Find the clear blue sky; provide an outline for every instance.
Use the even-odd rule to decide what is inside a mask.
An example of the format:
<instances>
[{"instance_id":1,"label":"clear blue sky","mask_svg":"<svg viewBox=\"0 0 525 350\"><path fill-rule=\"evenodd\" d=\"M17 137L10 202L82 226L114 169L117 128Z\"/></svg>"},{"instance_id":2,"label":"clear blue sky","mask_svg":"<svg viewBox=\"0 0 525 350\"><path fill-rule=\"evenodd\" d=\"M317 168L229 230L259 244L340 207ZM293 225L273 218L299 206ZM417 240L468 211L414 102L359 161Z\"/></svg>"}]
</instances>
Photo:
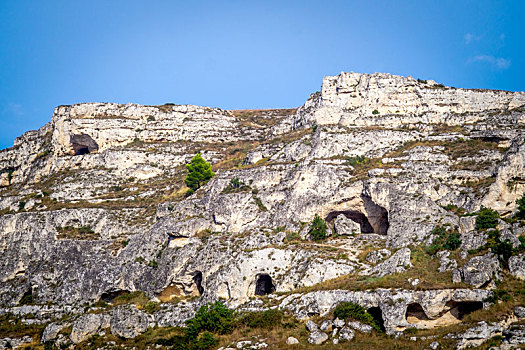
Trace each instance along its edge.
<instances>
[{"instance_id":1,"label":"clear blue sky","mask_svg":"<svg viewBox=\"0 0 525 350\"><path fill-rule=\"evenodd\" d=\"M168 102L221 107L227 109L296 107L303 104L310 93L319 90L323 76L338 74L342 71L384 72L436 80L444 84L460 87L525 90L525 1L450 0L376 1L272 1L218 1L50 0L46 1L0 0L0 148L11 146L14 138L25 131L38 128L49 121L56 105L84 102L106 102L160 104Z\"/></svg>"}]
</instances>

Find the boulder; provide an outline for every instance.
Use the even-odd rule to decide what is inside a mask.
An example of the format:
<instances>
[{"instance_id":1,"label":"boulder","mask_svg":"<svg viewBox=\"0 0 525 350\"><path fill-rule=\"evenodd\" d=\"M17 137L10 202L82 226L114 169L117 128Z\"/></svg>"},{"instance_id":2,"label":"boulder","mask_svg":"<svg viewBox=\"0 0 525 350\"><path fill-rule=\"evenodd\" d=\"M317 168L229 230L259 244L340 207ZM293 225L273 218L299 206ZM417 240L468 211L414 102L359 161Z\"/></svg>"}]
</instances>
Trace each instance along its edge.
<instances>
[{"instance_id":1,"label":"boulder","mask_svg":"<svg viewBox=\"0 0 525 350\"><path fill-rule=\"evenodd\" d=\"M393 254L390 258L372 268L369 274L374 276L381 277L392 274L405 271L412 266L410 260L411 254L411 250L405 247L400 249Z\"/></svg>"},{"instance_id":2,"label":"boulder","mask_svg":"<svg viewBox=\"0 0 525 350\"><path fill-rule=\"evenodd\" d=\"M334 222L334 225L335 233L339 235L346 235L359 234L361 233L361 229L360 224L348 218L345 215L341 214L339 215L338 215Z\"/></svg>"},{"instance_id":3,"label":"boulder","mask_svg":"<svg viewBox=\"0 0 525 350\"><path fill-rule=\"evenodd\" d=\"M389 257L392 253L387 249L381 249L379 250L375 250L368 253L365 259L368 262L372 264L376 264L380 261L384 260L384 259Z\"/></svg>"},{"instance_id":4,"label":"boulder","mask_svg":"<svg viewBox=\"0 0 525 350\"><path fill-rule=\"evenodd\" d=\"M310 332L313 332L318 330L318 328L317 324L310 320L308 320L305 325L306 329Z\"/></svg>"},{"instance_id":5,"label":"boulder","mask_svg":"<svg viewBox=\"0 0 525 350\"><path fill-rule=\"evenodd\" d=\"M450 271L456 268L457 268L457 261L453 259L449 259L450 253L450 251L441 251L436 254L436 256L440 259L440 263L439 272Z\"/></svg>"},{"instance_id":6,"label":"boulder","mask_svg":"<svg viewBox=\"0 0 525 350\"><path fill-rule=\"evenodd\" d=\"M111 334L124 338L133 338L147 331L148 328L154 324L152 315L137 309L135 306L127 307L129 306L122 306L114 309L111 315L110 324Z\"/></svg>"},{"instance_id":7,"label":"boulder","mask_svg":"<svg viewBox=\"0 0 525 350\"><path fill-rule=\"evenodd\" d=\"M464 349L470 347L475 347L480 345L489 339L497 335L502 335L502 328L499 324L495 323L488 324L487 322L481 320L478 325L469 329L463 333L457 335L456 338L459 339L457 345L457 349Z\"/></svg>"},{"instance_id":8,"label":"boulder","mask_svg":"<svg viewBox=\"0 0 525 350\"><path fill-rule=\"evenodd\" d=\"M319 345L323 343L328 340L329 337L328 336L326 333L318 331L313 331L315 332L311 332L308 338L308 342L315 345Z\"/></svg>"},{"instance_id":9,"label":"boulder","mask_svg":"<svg viewBox=\"0 0 525 350\"><path fill-rule=\"evenodd\" d=\"M345 327L341 329L339 333L339 340L342 341L351 341L355 336L355 334L353 330L349 328Z\"/></svg>"},{"instance_id":10,"label":"boulder","mask_svg":"<svg viewBox=\"0 0 525 350\"><path fill-rule=\"evenodd\" d=\"M369 325L356 321L352 321L348 322L347 326L353 329L362 333L371 333L373 329L373 327Z\"/></svg>"},{"instance_id":11,"label":"boulder","mask_svg":"<svg viewBox=\"0 0 525 350\"><path fill-rule=\"evenodd\" d=\"M291 336L287 338L286 343L288 345L292 345L299 344L299 340L296 338Z\"/></svg>"},{"instance_id":12,"label":"boulder","mask_svg":"<svg viewBox=\"0 0 525 350\"><path fill-rule=\"evenodd\" d=\"M512 276L513 276L521 280L525 280L525 254L518 254L520 255L512 256L509 260L509 270Z\"/></svg>"},{"instance_id":13,"label":"boulder","mask_svg":"<svg viewBox=\"0 0 525 350\"><path fill-rule=\"evenodd\" d=\"M70 326L70 323L59 323L53 322L49 324L48 324L42 333L41 342L44 343L55 340L61 330Z\"/></svg>"},{"instance_id":14,"label":"boulder","mask_svg":"<svg viewBox=\"0 0 525 350\"><path fill-rule=\"evenodd\" d=\"M88 338L90 336L96 334L100 330L109 327L109 315L99 314L84 314L74 321L72 330L70 336L70 340L75 344L77 344Z\"/></svg>"},{"instance_id":15,"label":"boulder","mask_svg":"<svg viewBox=\"0 0 525 350\"><path fill-rule=\"evenodd\" d=\"M493 278L499 279L498 276L498 272L500 268L499 262L496 256L492 253L488 253L481 256L474 257L465 264L465 266L460 269L464 282L477 288L482 286L493 280Z\"/></svg>"}]
</instances>

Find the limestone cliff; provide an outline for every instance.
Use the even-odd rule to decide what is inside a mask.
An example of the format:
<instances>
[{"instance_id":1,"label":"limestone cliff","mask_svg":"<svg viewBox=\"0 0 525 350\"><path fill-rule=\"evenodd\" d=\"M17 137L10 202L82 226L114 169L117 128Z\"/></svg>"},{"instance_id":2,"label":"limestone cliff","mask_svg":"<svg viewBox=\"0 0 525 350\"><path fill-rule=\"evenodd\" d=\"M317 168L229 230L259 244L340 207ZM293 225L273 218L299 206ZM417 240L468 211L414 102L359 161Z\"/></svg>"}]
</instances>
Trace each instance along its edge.
<instances>
[{"instance_id":1,"label":"limestone cliff","mask_svg":"<svg viewBox=\"0 0 525 350\"><path fill-rule=\"evenodd\" d=\"M12 148L0 151L0 306L0 313L27 321L29 314L38 314L35 323L49 326L41 337L56 341L63 321L73 319L73 329L64 342L78 343L110 325L112 334L131 339L152 326L180 326L203 304L220 299L237 310L260 310L271 307L289 311L297 318L324 317L341 301L352 301L368 309L390 335L411 328L432 328L461 322L466 315L489 305L492 289L509 275L524 276L520 255L513 256L511 272L487 246L491 231L476 229L476 212L483 206L499 212L498 231L519 249L525 224L512 218L517 210L516 200L525 195L525 92L461 89L389 74L343 73L323 80L322 88L297 109L232 111L187 105L146 106L92 103L56 107L50 123L17 138ZM216 176L191 196L185 196L185 166L198 151L211 163ZM427 254L423 248L436 241L436 227L453 228L462 241L459 250ZM152 314L126 306L112 307L117 298L142 291L146 298L160 305ZM317 213L328 223L328 238L323 243L310 240L309 224ZM102 302L109 304L100 317L96 307L80 308Z\"/></svg>"}]
</instances>

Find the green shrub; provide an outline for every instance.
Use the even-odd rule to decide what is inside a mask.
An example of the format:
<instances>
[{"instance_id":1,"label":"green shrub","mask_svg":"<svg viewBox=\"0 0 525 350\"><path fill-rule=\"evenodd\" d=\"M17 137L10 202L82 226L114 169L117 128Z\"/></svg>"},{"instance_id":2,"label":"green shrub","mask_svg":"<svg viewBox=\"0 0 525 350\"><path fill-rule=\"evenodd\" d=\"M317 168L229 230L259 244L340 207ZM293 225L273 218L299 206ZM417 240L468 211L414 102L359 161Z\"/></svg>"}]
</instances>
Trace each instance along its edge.
<instances>
[{"instance_id":1,"label":"green shrub","mask_svg":"<svg viewBox=\"0 0 525 350\"><path fill-rule=\"evenodd\" d=\"M462 242L460 238L460 234L457 232L451 232L447 237L444 245L442 246L446 249L452 251L457 249L461 246Z\"/></svg>"},{"instance_id":2,"label":"green shrub","mask_svg":"<svg viewBox=\"0 0 525 350\"><path fill-rule=\"evenodd\" d=\"M247 192L251 191L251 187L245 184L237 178L233 178L235 179L231 179L229 184L223 189L222 193L230 193Z\"/></svg>"},{"instance_id":3,"label":"green shrub","mask_svg":"<svg viewBox=\"0 0 525 350\"><path fill-rule=\"evenodd\" d=\"M200 153L197 153L192 159L186 166L189 172L185 179L185 183L191 190L195 191L203 185L210 179L215 175L211 168L210 164L203 159Z\"/></svg>"},{"instance_id":4,"label":"green shrub","mask_svg":"<svg viewBox=\"0 0 525 350\"><path fill-rule=\"evenodd\" d=\"M280 325L283 318L283 311L275 309L271 309L266 311L256 312L252 312L244 314L240 319L240 323L247 326L251 328L257 328L272 329L275 327Z\"/></svg>"},{"instance_id":5,"label":"green shrub","mask_svg":"<svg viewBox=\"0 0 525 350\"><path fill-rule=\"evenodd\" d=\"M438 225L431 231L431 235L435 236L434 240L433 240L431 245L425 247L425 251L427 254L434 255L439 251L444 249L452 251L457 249L461 246L462 242L460 238L461 237L459 233L456 228L448 228L448 229L444 226Z\"/></svg>"},{"instance_id":6,"label":"green shrub","mask_svg":"<svg viewBox=\"0 0 525 350\"><path fill-rule=\"evenodd\" d=\"M501 300L502 301L509 301L511 297L507 291L500 289L496 289L492 291L492 295L488 297L483 300L484 302L495 303Z\"/></svg>"},{"instance_id":7,"label":"green shrub","mask_svg":"<svg viewBox=\"0 0 525 350\"><path fill-rule=\"evenodd\" d=\"M481 230L490 228L494 228L497 226L500 215L494 210L482 206L478 213L477 217L476 218L475 226L477 230Z\"/></svg>"},{"instance_id":8,"label":"green shrub","mask_svg":"<svg viewBox=\"0 0 525 350\"><path fill-rule=\"evenodd\" d=\"M349 302L340 302L335 308L333 313L335 318L345 320L349 319L361 322L368 325L372 326L376 331L381 332L381 327L376 321L371 314L366 311L363 307L355 303Z\"/></svg>"},{"instance_id":9,"label":"green shrub","mask_svg":"<svg viewBox=\"0 0 525 350\"><path fill-rule=\"evenodd\" d=\"M515 216L518 219L525 220L525 193L521 198L516 201L516 202L518 205L518 211Z\"/></svg>"},{"instance_id":10,"label":"green shrub","mask_svg":"<svg viewBox=\"0 0 525 350\"><path fill-rule=\"evenodd\" d=\"M320 241L325 239L328 227L326 223L320 216L316 214L311 224L310 228L309 233L311 237L314 241Z\"/></svg>"},{"instance_id":11,"label":"green shrub","mask_svg":"<svg viewBox=\"0 0 525 350\"><path fill-rule=\"evenodd\" d=\"M196 313L194 318L186 321L186 327L185 332L188 339L196 339L200 332L207 331L219 334L227 334L232 332L235 322L233 310L228 309L221 302L217 301L218 302L202 305Z\"/></svg>"},{"instance_id":12,"label":"green shrub","mask_svg":"<svg viewBox=\"0 0 525 350\"><path fill-rule=\"evenodd\" d=\"M356 156L354 157L347 157L346 160L347 164L353 166L351 167L355 167L366 163L369 162L369 159L363 156Z\"/></svg>"},{"instance_id":13,"label":"green shrub","mask_svg":"<svg viewBox=\"0 0 525 350\"><path fill-rule=\"evenodd\" d=\"M375 108L372 112L373 115L378 115L379 113L380 112L376 109Z\"/></svg>"}]
</instances>

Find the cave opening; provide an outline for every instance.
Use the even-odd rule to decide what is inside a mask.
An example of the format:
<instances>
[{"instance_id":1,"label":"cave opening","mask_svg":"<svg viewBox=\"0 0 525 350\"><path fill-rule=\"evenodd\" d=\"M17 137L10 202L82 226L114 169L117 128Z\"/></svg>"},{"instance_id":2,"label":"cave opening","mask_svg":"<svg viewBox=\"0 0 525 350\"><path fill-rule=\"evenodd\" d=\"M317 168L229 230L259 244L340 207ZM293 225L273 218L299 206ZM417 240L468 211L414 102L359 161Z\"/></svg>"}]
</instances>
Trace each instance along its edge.
<instances>
[{"instance_id":1,"label":"cave opening","mask_svg":"<svg viewBox=\"0 0 525 350\"><path fill-rule=\"evenodd\" d=\"M382 235L386 235L389 227L388 212L385 208L377 204L368 196L362 196L362 198L366 213L370 224L373 228L373 231L377 234Z\"/></svg>"},{"instance_id":2,"label":"cave opening","mask_svg":"<svg viewBox=\"0 0 525 350\"><path fill-rule=\"evenodd\" d=\"M198 271L196 271L196 272L193 276L193 280L200 295L201 295L204 293L204 289L202 286L202 281L203 277L202 272Z\"/></svg>"},{"instance_id":3,"label":"cave opening","mask_svg":"<svg viewBox=\"0 0 525 350\"><path fill-rule=\"evenodd\" d=\"M256 280L255 291L255 295L263 296L274 292L276 289L271 277L267 274L262 273L257 275Z\"/></svg>"},{"instance_id":4,"label":"cave opening","mask_svg":"<svg viewBox=\"0 0 525 350\"><path fill-rule=\"evenodd\" d=\"M453 316L459 320L462 320L466 316L475 311L479 310L483 308L483 302L479 301L464 301L458 302L454 301L450 301L446 303L446 307L450 308L450 312Z\"/></svg>"},{"instance_id":5,"label":"cave opening","mask_svg":"<svg viewBox=\"0 0 525 350\"><path fill-rule=\"evenodd\" d=\"M421 321L428 321L429 319L421 305L418 303L412 303L407 306L405 317L407 321L408 322L413 324L418 323Z\"/></svg>"},{"instance_id":6,"label":"cave opening","mask_svg":"<svg viewBox=\"0 0 525 350\"><path fill-rule=\"evenodd\" d=\"M114 302L116 298L125 294L129 294L130 292L127 290L116 290L112 291L109 291L102 293L101 297L100 295L100 300L110 304L114 303Z\"/></svg>"},{"instance_id":7,"label":"cave opening","mask_svg":"<svg viewBox=\"0 0 525 350\"><path fill-rule=\"evenodd\" d=\"M34 300L33 299L33 294L32 287L25 292L19 301L19 305L28 305L33 304Z\"/></svg>"},{"instance_id":8,"label":"cave opening","mask_svg":"<svg viewBox=\"0 0 525 350\"><path fill-rule=\"evenodd\" d=\"M370 307L372 308L368 308L367 311L373 318L375 322L384 333L385 330L384 321L382 312L380 308L381 307Z\"/></svg>"},{"instance_id":9,"label":"cave opening","mask_svg":"<svg viewBox=\"0 0 525 350\"><path fill-rule=\"evenodd\" d=\"M99 148L98 144L87 134L81 134L77 135L70 135L70 142L73 149L75 155L81 155L88 154L92 152L97 151Z\"/></svg>"},{"instance_id":10,"label":"cave opening","mask_svg":"<svg viewBox=\"0 0 525 350\"><path fill-rule=\"evenodd\" d=\"M360 212L355 210L346 210L344 211L333 211L328 214L325 220L326 222L330 222L338 216L342 214L349 219L359 224L362 233L374 233L374 230L367 217L367 216Z\"/></svg>"}]
</instances>

